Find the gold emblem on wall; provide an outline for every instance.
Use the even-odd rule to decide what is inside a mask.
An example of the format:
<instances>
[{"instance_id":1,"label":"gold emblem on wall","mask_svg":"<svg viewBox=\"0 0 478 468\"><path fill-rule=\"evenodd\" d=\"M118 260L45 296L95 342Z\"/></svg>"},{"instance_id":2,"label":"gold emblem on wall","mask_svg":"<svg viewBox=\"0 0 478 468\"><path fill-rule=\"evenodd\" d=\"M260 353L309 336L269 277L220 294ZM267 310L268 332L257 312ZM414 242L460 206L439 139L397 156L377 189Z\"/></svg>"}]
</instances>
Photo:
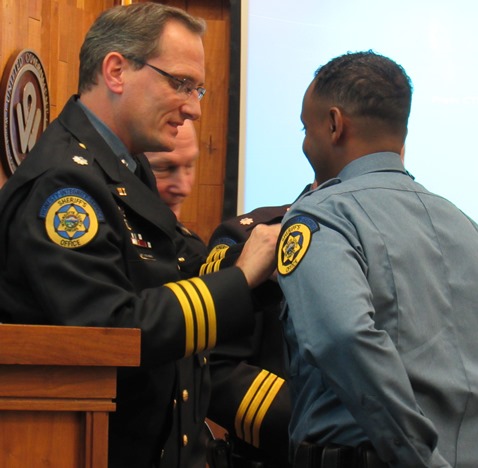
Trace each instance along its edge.
<instances>
[{"instance_id":1,"label":"gold emblem on wall","mask_svg":"<svg viewBox=\"0 0 478 468\"><path fill-rule=\"evenodd\" d=\"M21 163L38 139L49 123L50 109L49 95L45 71L40 59L36 53L29 49L24 49L11 57L4 70L0 87L0 95L2 100L3 120L2 130L0 134L0 156L7 175L11 175Z\"/></svg>"}]
</instances>

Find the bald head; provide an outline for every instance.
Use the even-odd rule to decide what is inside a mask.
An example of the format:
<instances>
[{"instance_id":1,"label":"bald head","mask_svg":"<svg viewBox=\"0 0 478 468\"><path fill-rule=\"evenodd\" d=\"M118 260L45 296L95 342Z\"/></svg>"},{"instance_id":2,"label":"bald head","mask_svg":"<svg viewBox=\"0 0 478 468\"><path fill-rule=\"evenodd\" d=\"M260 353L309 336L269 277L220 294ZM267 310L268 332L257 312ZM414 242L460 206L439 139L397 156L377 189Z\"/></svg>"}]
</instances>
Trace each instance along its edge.
<instances>
[{"instance_id":1,"label":"bald head","mask_svg":"<svg viewBox=\"0 0 478 468\"><path fill-rule=\"evenodd\" d=\"M197 159L199 155L199 148L195 128L192 120L185 120L184 125L178 128L178 133L175 140L176 144L175 149L170 152L147 152L145 154L149 161L156 179L156 184L161 197L179 219L182 205L185 199L191 193L195 178L195 168Z\"/></svg>"}]
</instances>

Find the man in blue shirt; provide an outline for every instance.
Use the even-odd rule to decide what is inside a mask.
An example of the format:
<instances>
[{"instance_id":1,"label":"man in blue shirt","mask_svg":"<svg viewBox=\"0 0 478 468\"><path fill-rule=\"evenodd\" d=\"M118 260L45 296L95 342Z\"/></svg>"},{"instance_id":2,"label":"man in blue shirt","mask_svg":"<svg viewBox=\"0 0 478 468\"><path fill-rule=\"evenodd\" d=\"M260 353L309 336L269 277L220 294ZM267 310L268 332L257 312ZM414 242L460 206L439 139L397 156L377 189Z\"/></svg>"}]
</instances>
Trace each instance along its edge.
<instances>
[{"instance_id":1,"label":"man in blue shirt","mask_svg":"<svg viewBox=\"0 0 478 468\"><path fill-rule=\"evenodd\" d=\"M284 217L278 248L279 283L288 303L282 314L289 355L290 388L293 404L290 432L292 456L297 467L367 466L372 467L476 467L478 456L476 437L478 430L478 315L476 311L478 300L478 230L476 224L448 201L432 193L414 181L404 168L399 155L405 143L412 90L410 81L404 70L392 60L369 51L339 56L318 70L305 95L301 117L305 132L303 150L313 168L320 187L302 196ZM348 457L350 465L339 465L339 456Z\"/></svg>"}]
</instances>

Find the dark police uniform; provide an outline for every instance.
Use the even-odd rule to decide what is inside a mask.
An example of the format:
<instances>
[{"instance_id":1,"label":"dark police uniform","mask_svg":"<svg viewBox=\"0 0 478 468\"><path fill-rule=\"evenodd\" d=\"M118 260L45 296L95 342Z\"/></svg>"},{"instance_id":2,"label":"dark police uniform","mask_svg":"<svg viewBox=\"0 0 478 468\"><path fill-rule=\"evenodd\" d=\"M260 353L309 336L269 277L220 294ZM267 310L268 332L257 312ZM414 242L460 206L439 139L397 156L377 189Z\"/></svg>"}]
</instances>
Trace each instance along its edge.
<instances>
[{"instance_id":1,"label":"dark police uniform","mask_svg":"<svg viewBox=\"0 0 478 468\"><path fill-rule=\"evenodd\" d=\"M233 466L276 467L288 467L288 426L290 415L289 390L284 380L282 331L279 319L279 311L282 294L276 282L268 281L255 290L255 306L260 312L255 314L256 322L252 337L238 338L214 349L211 353L212 399L208 414L210 418L228 430L233 452ZM280 223L289 205L278 207L264 207L224 222L212 234L209 246L211 250L210 261L221 261L222 256L230 249L246 240L254 227L258 224L269 224Z\"/></svg>"},{"instance_id":2,"label":"dark police uniform","mask_svg":"<svg viewBox=\"0 0 478 468\"><path fill-rule=\"evenodd\" d=\"M211 393L211 381L209 371L209 351L206 350L193 356L177 361L177 381L173 409L173 428L170 436L166 442L161 459L161 467L204 468L206 464L206 450L210 435L204 422ZM207 247L197 234L178 222L176 228L177 233L184 241L178 253L178 261L181 266L181 276L187 278L195 275L197 259L204 259L207 254ZM185 458L183 448L185 441L191 445L190 450Z\"/></svg>"},{"instance_id":3,"label":"dark police uniform","mask_svg":"<svg viewBox=\"0 0 478 468\"><path fill-rule=\"evenodd\" d=\"M148 468L158 462L171 427L178 379L177 360L191 356L196 358L195 372L201 373L205 366L200 353L231 337L249 331L253 323L252 300L244 275L235 267L199 278L183 279L178 254L184 241L177 235L175 216L152 189L151 175L145 158L139 159L139 168L144 170L144 182L125 166L93 126L74 96L56 120L51 123L29 155L0 192L0 321L11 323L122 327L138 327L142 329L142 350L141 367L120 370L118 377L117 411L110 416L109 467ZM185 459L191 449L188 434L183 433L182 449ZM197 398L204 398L198 391Z\"/></svg>"}]
</instances>

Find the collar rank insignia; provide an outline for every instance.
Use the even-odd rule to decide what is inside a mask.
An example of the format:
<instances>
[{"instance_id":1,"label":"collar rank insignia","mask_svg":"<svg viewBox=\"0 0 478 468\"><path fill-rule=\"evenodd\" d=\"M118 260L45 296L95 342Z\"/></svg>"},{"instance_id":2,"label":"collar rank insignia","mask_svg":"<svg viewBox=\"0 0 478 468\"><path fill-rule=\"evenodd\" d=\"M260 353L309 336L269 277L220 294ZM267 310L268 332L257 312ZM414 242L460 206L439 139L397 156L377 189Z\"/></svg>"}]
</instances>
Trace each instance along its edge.
<instances>
[{"instance_id":1,"label":"collar rank insignia","mask_svg":"<svg viewBox=\"0 0 478 468\"><path fill-rule=\"evenodd\" d=\"M252 218L248 217L244 218L243 217L240 221L240 224L243 225L249 225L253 223L254 222Z\"/></svg>"},{"instance_id":2,"label":"collar rank insignia","mask_svg":"<svg viewBox=\"0 0 478 468\"><path fill-rule=\"evenodd\" d=\"M151 243L147 241L143 240L142 235L138 233L138 234L131 232L131 241L133 245L145 248L147 248L151 249L152 247Z\"/></svg>"},{"instance_id":3,"label":"collar rank insignia","mask_svg":"<svg viewBox=\"0 0 478 468\"><path fill-rule=\"evenodd\" d=\"M81 156L76 156L76 155L72 158L75 163L79 165L86 165L90 164L86 161L88 160Z\"/></svg>"},{"instance_id":4,"label":"collar rank insignia","mask_svg":"<svg viewBox=\"0 0 478 468\"><path fill-rule=\"evenodd\" d=\"M94 199L82 190L75 188L64 188L50 195L40 209L39 217L45 220L45 226L46 232L51 241L60 246L66 248L73 249L85 246L96 236L99 226L99 222L104 222L104 215Z\"/></svg>"},{"instance_id":5,"label":"collar rank insignia","mask_svg":"<svg viewBox=\"0 0 478 468\"><path fill-rule=\"evenodd\" d=\"M318 222L314 219L304 216L297 216L289 220L282 228L278 245L278 273L285 276L293 272L305 256L311 242L312 234L320 229Z\"/></svg>"},{"instance_id":6,"label":"collar rank insignia","mask_svg":"<svg viewBox=\"0 0 478 468\"><path fill-rule=\"evenodd\" d=\"M125 187L116 187L116 188L118 195L123 196L127 196L127 193Z\"/></svg>"}]
</instances>

